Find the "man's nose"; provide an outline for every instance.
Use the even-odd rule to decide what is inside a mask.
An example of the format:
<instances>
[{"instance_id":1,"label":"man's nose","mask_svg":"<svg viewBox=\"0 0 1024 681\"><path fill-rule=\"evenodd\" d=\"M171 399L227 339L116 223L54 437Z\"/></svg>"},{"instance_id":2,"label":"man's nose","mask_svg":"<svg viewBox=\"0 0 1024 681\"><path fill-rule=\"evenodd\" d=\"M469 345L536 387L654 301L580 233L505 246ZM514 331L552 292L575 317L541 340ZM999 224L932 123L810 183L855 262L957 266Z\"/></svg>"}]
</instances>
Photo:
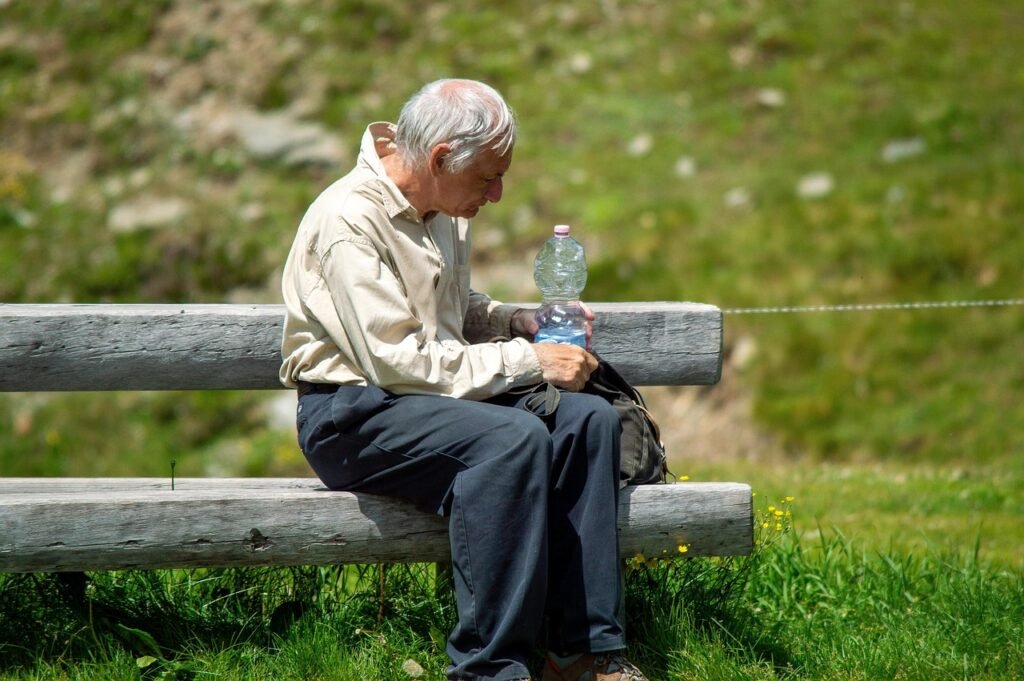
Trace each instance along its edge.
<instances>
[{"instance_id":1,"label":"man's nose","mask_svg":"<svg viewBox=\"0 0 1024 681\"><path fill-rule=\"evenodd\" d=\"M492 203L496 203L500 201L503 191L503 183L502 178L499 177L489 182L485 194L485 198Z\"/></svg>"}]
</instances>

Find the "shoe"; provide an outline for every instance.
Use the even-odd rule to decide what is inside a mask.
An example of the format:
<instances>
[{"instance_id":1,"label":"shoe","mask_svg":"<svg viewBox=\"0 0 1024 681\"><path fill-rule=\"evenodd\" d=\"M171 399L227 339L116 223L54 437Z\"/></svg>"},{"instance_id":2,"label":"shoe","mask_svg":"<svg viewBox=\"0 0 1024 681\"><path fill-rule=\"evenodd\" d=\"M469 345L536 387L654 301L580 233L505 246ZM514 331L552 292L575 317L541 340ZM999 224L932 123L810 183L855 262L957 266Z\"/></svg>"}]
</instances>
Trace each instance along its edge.
<instances>
[{"instance_id":1,"label":"shoe","mask_svg":"<svg viewBox=\"0 0 1024 681\"><path fill-rule=\"evenodd\" d=\"M542 681L648 681L646 676L620 654L612 653L597 654L587 653L563 669L558 668L554 661L548 657L545 665Z\"/></svg>"}]
</instances>

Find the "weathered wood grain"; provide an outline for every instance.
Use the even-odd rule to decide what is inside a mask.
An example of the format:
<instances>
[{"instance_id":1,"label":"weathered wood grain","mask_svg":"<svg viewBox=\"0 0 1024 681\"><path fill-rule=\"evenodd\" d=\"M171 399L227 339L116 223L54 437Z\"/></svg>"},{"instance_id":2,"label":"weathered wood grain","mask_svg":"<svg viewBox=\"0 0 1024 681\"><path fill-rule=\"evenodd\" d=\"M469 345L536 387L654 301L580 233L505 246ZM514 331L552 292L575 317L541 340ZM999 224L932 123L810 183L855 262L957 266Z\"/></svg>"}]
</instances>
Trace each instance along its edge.
<instances>
[{"instance_id":1,"label":"weathered wood grain","mask_svg":"<svg viewBox=\"0 0 1024 681\"><path fill-rule=\"evenodd\" d=\"M326 490L316 479L178 479L131 479L0 478L0 571L22 572L177 567L440 561L448 556L446 521L396 500ZM270 305L0 305L0 391L235 389L276 389L283 307ZM710 384L719 381L722 356L722 315L716 307L689 303L596 303L594 347L636 385ZM619 513L621 555L673 556L681 543L689 546L688 556L748 554L753 539L750 487L735 483L687 483L630 488L622 492Z\"/></svg>"},{"instance_id":2,"label":"weathered wood grain","mask_svg":"<svg viewBox=\"0 0 1024 681\"><path fill-rule=\"evenodd\" d=\"M173 492L167 479L60 479L0 478L0 571L13 572L224 566L443 561L448 555L446 520L401 502L371 495L327 491L316 479L178 479ZM744 554L750 552L752 537L751 488L739 483L682 483L628 488L621 494L619 512L620 551L622 555L675 556L681 543L689 546L688 556Z\"/></svg>"},{"instance_id":3,"label":"weathered wood grain","mask_svg":"<svg viewBox=\"0 0 1024 681\"><path fill-rule=\"evenodd\" d=\"M0 304L0 392L29 391L222 389L279 389L280 342L284 311L280 305L46 305ZM693 385L717 383L720 376L722 352L722 311L708 304L671 303L593 303L596 318L593 347L636 385Z\"/></svg>"}]
</instances>

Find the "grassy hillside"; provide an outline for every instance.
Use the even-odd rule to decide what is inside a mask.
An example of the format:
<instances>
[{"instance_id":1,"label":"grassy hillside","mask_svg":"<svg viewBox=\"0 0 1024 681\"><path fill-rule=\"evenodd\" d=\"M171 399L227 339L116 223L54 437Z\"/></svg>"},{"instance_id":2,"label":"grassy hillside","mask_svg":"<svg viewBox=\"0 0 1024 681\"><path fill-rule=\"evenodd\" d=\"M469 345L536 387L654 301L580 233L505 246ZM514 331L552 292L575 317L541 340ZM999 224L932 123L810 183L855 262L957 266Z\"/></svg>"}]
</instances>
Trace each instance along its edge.
<instances>
[{"instance_id":1,"label":"grassy hillside","mask_svg":"<svg viewBox=\"0 0 1024 681\"><path fill-rule=\"evenodd\" d=\"M350 166L366 122L394 119L401 103L423 82L448 75L485 79L503 91L520 116L521 134L502 203L485 210L475 224L475 284L507 300L535 300L529 263L554 222L572 223L592 262L588 300L694 300L732 307L1023 298L1024 139L1024 4L991 0L761 0L504 2L368 0L146 0L0 0L0 302L277 302L279 271L299 219L312 197ZM1024 511L1024 307L726 316L726 378L719 387L656 390L651 404L673 442L674 470L695 479L743 479L755 486L758 508L790 498L796 531L764 547L772 522L758 524L759 551L748 561L687 560L629 572L632 653L656 679L1022 678L1022 515ZM383 573L357 568L96 573L86 579L21 574L0 577L0 678L411 678L403 660L422 662L424 679L440 678L452 607L420 566ZM271 475L310 474L294 443L290 395L267 393L0 395L0 475L170 475Z\"/></svg>"},{"instance_id":2,"label":"grassy hillside","mask_svg":"<svg viewBox=\"0 0 1024 681\"><path fill-rule=\"evenodd\" d=\"M486 79L504 92L519 114L522 132L504 200L477 220L477 277L502 298L530 298L529 260L555 221L575 224L590 253L590 300L684 299L730 307L1020 297L1024 203L1024 60L1018 39L1024 7L1002 2L706 2L434 3L301 1L212 3L12 1L0 9L0 301L277 301L277 276L298 219L312 196L349 166L365 123L394 117L402 101L423 81L450 74ZM727 346L743 339L748 356L736 380L753 393L755 418L790 450L838 460L885 459L999 463L1022 453L1022 308L727 317ZM163 473L170 459L252 473L303 470L287 433L267 426L266 396L218 395L2 397L0 467L5 474L52 472ZM115 427L125 434L113 443L103 435Z\"/></svg>"}]
</instances>

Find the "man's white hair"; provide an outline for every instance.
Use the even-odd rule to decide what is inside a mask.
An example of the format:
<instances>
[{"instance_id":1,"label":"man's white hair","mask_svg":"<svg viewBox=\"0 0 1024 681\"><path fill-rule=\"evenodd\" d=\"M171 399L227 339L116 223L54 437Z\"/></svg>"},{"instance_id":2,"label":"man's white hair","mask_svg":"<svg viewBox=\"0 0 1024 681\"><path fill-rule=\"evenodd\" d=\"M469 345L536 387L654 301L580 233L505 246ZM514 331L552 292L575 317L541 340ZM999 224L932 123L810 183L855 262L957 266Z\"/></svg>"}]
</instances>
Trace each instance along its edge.
<instances>
[{"instance_id":1,"label":"man's white hair","mask_svg":"<svg viewBox=\"0 0 1024 681\"><path fill-rule=\"evenodd\" d=\"M438 144L447 143L452 148L445 159L447 171L453 173L465 169L483 150L490 149L502 156L511 150L515 143L516 123L514 113L495 89L479 81L455 79L442 79L427 84L409 99L403 107L398 121L395 142L404 160L411 165L420 165L428 162L431 149Z\"/></svg>"}]
</instances>

